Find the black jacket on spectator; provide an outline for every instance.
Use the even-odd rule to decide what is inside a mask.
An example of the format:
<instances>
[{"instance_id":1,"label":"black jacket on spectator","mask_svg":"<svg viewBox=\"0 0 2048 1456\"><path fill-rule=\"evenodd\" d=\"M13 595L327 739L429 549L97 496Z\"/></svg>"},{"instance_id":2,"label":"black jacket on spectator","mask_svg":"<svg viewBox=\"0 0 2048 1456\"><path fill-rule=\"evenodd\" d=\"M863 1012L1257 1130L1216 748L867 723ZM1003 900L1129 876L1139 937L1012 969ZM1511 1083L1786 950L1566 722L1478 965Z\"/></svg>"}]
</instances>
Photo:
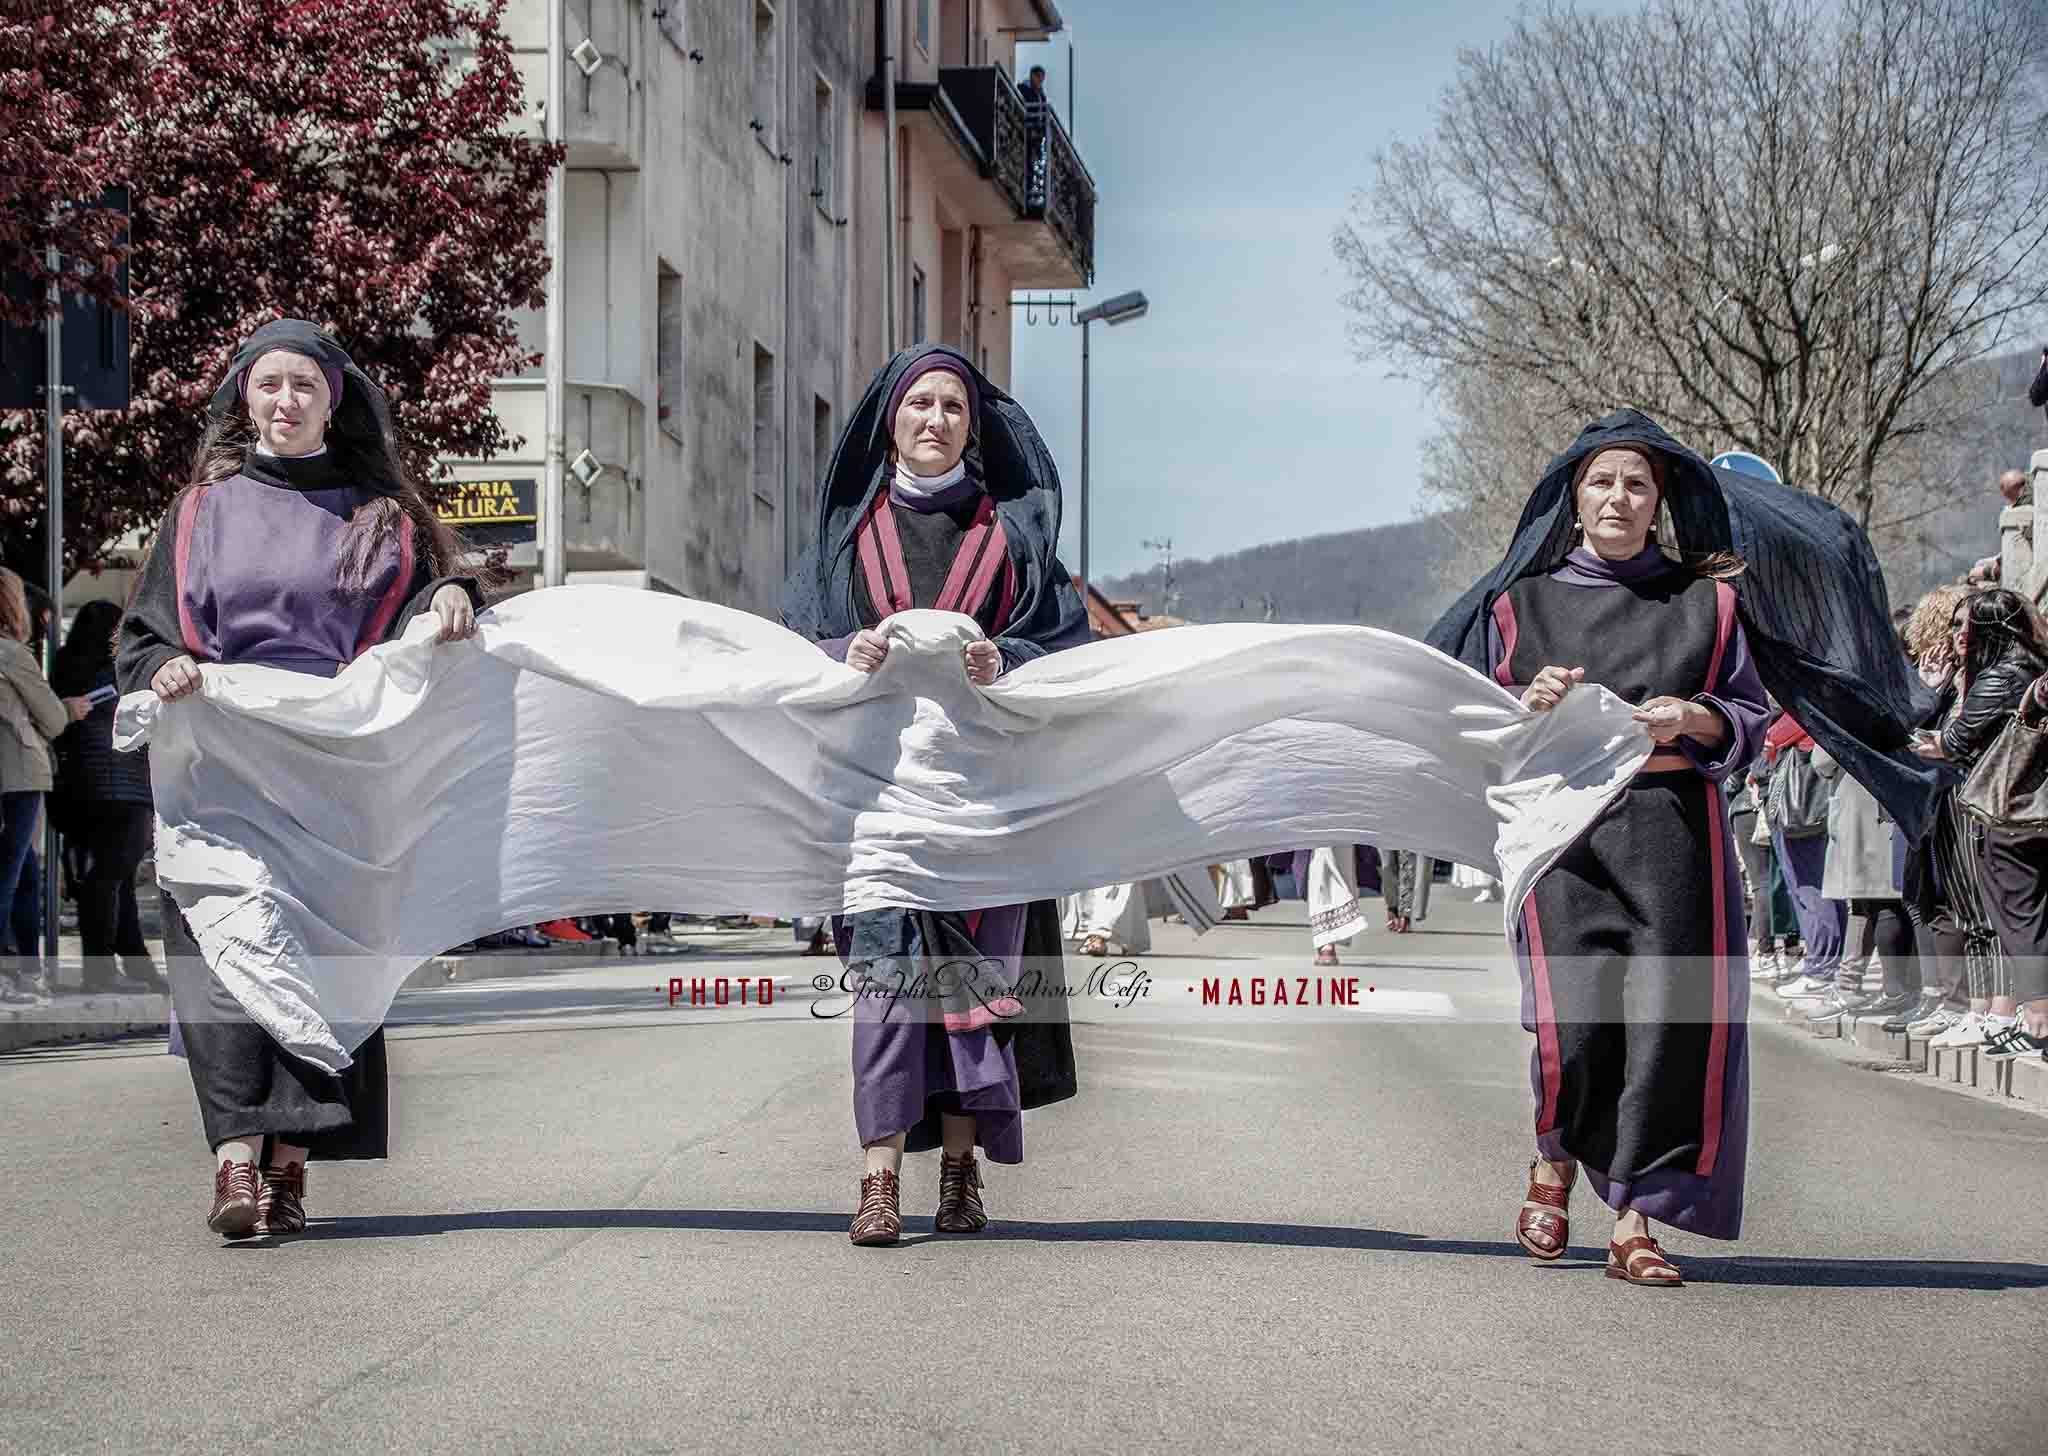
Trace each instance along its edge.
<instances>
[{"instance_id":1,"label":"black jacket on spectator","mask_svg":"<svg viewBox=\"0 0 2048 1456\"><path fill-rule=\"evenodd\" d=\"M50 806L62 829L65 818L99 802L151 804L153 800L147 752L124 753L115 750L112 743L117 702L111 701L98 705L87 717L68 726L53 744L56 761L56 783ZM115 672L109 661L90 683L63 684L64 695L81 695L101 686L114 687Z\"/></svg>"},{"instance_id":2,"label":"black jacket on spectator","mask_svg":"<svg viewBox=\"0 0 2048 1456\"><path fill-rule=\"evenodd\" d=\"M2007 641L2000 655L1970 683L1957 717L1941 731L1941 747L1946 758L1963 770L1971 768L2001 733L2019 707L2026 690L2044 670L2044 664L2030 649L2016 641Z\"/></svg>"},{"instance_id":3,"label":"black jacket on spectator","mask_svg":"<svg viewBox=\"0 0 2048 1456\"><path fill-rule=\"evenodd\" d=\"M2028 391L2029 404L2036 407L2048 407L2048 353L2044 353L2043 363Z\"/></svg>"}]
</instances>

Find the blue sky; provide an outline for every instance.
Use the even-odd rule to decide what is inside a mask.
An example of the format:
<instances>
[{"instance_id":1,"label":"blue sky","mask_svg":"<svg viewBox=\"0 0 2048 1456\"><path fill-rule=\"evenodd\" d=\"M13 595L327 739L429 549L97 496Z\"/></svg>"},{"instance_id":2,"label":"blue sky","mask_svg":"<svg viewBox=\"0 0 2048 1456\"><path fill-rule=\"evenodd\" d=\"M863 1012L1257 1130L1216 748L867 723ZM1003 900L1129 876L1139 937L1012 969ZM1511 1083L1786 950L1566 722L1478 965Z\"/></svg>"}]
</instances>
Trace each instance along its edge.
<instances>
[{"instance_id":1,"label":"blue sky","mask_svg":"<svg viewBox=\"0 0 2048 1456\"><path fill-rule=\"evenodd\" d=\"M1059 0L1075 44L1076 142L1100 192L1095 299L1142 287L1153 304L1149 317L1116 329L1092 328L1091 575L1110 576L1154 564L1142 541L1170 536L1177 557L1207 557L1269 541L1411 519L1416 512L1420 447L1432 424L1419 386L1387 377L1389 365L1352 357L1338 299L1346 286L1329 241L1355 190L1371 182L1373 154L1392 139L1424 137L1460 47L1497 41L1516 9L1510 0L1272 0L1255 6L1208 0ZM1078 568L1080 331L1024 324L1018 310L1012 385L1055 449L1067 494L1063 557ZM1064 115L1067 90L1067 36L1043 46L1020 47L1019 66L1047 64L1050 92Z\"/></svg>"}]
</instances>

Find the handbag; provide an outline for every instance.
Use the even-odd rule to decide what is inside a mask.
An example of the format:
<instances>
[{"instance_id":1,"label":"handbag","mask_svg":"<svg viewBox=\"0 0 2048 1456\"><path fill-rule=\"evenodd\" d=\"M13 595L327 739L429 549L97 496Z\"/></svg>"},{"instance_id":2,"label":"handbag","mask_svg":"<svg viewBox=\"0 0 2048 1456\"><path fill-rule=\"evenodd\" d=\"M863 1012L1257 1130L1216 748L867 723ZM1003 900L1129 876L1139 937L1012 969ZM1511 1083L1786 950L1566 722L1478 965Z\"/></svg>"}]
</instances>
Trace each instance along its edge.
<instances>
[{"instance_id":1,"label":"handbag","mask_svg":"<svg viewBox=\"0 0 2048 1456\"><path fill-rule=\"evenodd\" d=\"M1977 762L1956 797L1959 808L1991 830L2048 835L2048 727L2028 722L2026 712L2016 712L1991 746Z\"/></svg>"},{"instance_id":2,"label":"handbag","mask_svg":"<svg viewBox=\"0 0 2048 1456\"><path fill-rule=\"evenodd\" d=\"M1827 784L1813 767L1810 752L1789 747L1781 755L1770 785L1771 817L1778 830L1788 839L1812 837L1827 833L1831 794Z\"/></svg>"}]
</instances>

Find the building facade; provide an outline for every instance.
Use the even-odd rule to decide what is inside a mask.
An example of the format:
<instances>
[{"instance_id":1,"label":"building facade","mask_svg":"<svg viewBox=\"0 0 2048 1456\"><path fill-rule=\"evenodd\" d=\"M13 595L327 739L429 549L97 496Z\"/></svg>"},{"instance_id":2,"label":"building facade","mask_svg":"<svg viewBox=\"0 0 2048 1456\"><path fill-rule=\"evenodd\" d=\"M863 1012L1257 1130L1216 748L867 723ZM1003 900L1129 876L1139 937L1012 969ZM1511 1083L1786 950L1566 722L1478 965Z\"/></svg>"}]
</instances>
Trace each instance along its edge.
<instances>
[{"instance_id":1,"label":"building facade","mask_svg":"<svg viewBox=\"0 0 2048 1456\"><path fill-rule=\"evenodd\" d=\"M927 339L956 345L1008 387L1011 290L1083 286L1091 275L1094 186L1050 108L1026 104L1013 79L1015 45L1062 28L1051 0L563 0L566 181L563 316L565 459L585 467L566 476L565 552L571 580L617 580L773 615L784 574L815 528L816 487L841 424L892 347ZM494 386L493 405L522 446L490 462L449 461L458 480L539 482L544 466L544 364ZM547 0L514 0L504 19L530 96L529 125L541 133L547 80ZM882 58L894 16L897 173L889 195ZM540 355L546 319L538 309L522 320L522 338ZM530 582L539 557L531 543L513 548L511 567Z\"/></svg>"}]
</instances>

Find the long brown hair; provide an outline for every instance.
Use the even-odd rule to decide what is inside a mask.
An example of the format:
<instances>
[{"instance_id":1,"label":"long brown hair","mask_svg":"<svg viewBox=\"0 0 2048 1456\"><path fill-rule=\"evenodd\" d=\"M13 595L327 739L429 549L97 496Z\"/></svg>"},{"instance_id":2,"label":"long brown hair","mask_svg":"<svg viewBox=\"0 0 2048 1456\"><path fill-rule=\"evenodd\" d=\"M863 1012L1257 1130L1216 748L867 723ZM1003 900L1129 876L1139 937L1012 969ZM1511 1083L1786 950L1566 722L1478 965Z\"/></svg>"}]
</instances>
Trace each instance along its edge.
<instances>
[{"instance_id":1,"label":"long brown hair","mask_svg":"<svg viewBox=\"0 0 2048 1456\"><path fill-rule=\"evenodd\" d=\"M26 641L32 632L32 621L28 607L23 579L11 569L0 567L0 634L17 641Z\"/></svg>"}]
</instances>

